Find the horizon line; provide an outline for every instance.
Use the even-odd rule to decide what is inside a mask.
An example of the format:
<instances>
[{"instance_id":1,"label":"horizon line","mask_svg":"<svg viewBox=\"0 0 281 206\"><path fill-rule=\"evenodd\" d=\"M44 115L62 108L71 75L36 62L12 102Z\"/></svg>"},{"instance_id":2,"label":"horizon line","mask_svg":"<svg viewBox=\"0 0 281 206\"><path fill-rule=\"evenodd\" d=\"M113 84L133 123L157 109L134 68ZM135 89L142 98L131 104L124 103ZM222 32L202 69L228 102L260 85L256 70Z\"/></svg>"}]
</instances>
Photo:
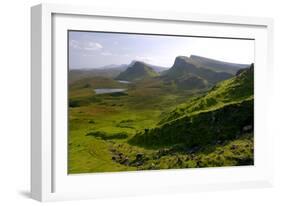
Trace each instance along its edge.
<instances>
[{"instance_id":1,"label":"horizon line","mask_svg":"<svg viewBox=\"0 0 281 206\"><path fill-rule=\"evenodd\" d=\"M167 66L152 64L146 62L141 60L131 60L130 63L116 64L107 64L102 66L96 67L84 67L70 68L68 64L68 69L71 70L81 70L86 69L84 70L91 69L95 69L99 70L106 69L110 69L105 67L111 66L113 69L114 67L113 65L117 66L116 67L124 65L128 66L132 64L134 62L141 62L148 65L156 66L161 67L168 68L168 69L172 67L174 65L170 66ZM179 55L175 57L175 62L176 58L183 57L191 58L193 56L208 59L216 61L223 63L235 64L242 65L250 65L255 62L247 63L242 63L230 62L216 59L207 57L194 54L192 54L188 56Z\"/></svg>"}]
</instances>

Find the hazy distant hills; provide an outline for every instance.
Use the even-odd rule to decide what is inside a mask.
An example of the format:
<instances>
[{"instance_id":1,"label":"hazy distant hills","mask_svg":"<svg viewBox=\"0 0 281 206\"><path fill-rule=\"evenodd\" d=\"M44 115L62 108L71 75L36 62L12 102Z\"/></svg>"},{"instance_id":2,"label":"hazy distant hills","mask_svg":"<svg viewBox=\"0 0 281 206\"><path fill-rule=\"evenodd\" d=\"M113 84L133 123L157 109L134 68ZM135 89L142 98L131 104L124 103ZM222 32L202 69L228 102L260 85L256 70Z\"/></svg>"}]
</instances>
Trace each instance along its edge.
<instances>
[{"instance_id":1,"label":"hazy distant hills","mask_svg":"<svg viewBox=\"0 0 281 206\"><path fill-rule=\"evenodd\" d=\"M102 67L96 68L88 68L74 69L70 69L69 74L69 82L72 83L72 82L85 78L98 77L116 78L120 73L124 71L129 67L135 63L137 61L133 61L132 63L128 65L128 64L117 65L115 64L107 65ZM162 72L170 68L166 67L164 67L145 63L147 66L151 68L156 72L160 74Z\"/></svg>"},{"instance_id":2,"label":"hazy distant hills","mask_svg":"<svg viewBox=\"0 0 281 206\"><path fill-rule=\"evenodd\" d=\"M129 66L126 64L120 64L122 65L114 64L109 64L111 65L106 65L102 67L96 68L101 70L102 69L111 69L120 70L124 70Z\"/></svg>"},{"instance_id":3,"label":"hazy distant hills","mask_svg":"<svg viewBox=\"0 0 281 206\"><path fill-rule=\"evenodd\" d=\"M224 62L197 56L191 55L190 57L182 56L177 57L173 65L170 69L163 67L159 67L142 62L137 61L133 61L124 72L121 73L115 78L121 80L133 81L140 80L145 78L154 77L161 75L162 80L172 84L175 83L179 88L186 89L201 89L209 87L215 84L220 81L227 79L231 77L238 71L245 68L249 67L249 65L237 64Z\"/></svg>"},{"instance_id":4,"label":"hazy distant hills","mask_svg":"<svg viewBox=\"0 0 281 206\"><path fill-rule=\"evenodd\" d=\"M71 83L84 78L99 77L114 78L118 76L122 71L126 70L127 66L128 65L110 65L100 68L95 68L89 69L91 68L83 69L73 69L69 71L69 82Z\"/></svg>"},{"instance_id":5,"label":"hazy distant hills","mask_svg":"<svg viewBox=\"0 0 281 206\"><path fill-rule=\"evenodd\" d=\"M140 80L153 77L159 76L159 73L158 73L151 67L144 63L139 61L135 61L124 71L119 74L116 78L116 79L120 80L133 81Z\"/></svg>"},{"instance_id":6,"label":"hazy distant hills","mask_svg":"<svg viewBox=\"0 0 281 206\"><path fill-rule=\"evenodd\" d=\"M220 61L204 57L193 55L189 56L191 57L181 56L176 57L173 66L170 68L154 65L139 61L133 61L129 64L117 65L113 64L98 68L76 69L69 70L69 83L85 78L98 77L102 77L120 80L133 81L156 77L159 78L167 84L176 85L178 88L190 90L195 89L201 89L208 88L223 80L230 78L239 71L249 67L251 65L243 64L238 64Z\"/></svg>"}]
</instances>

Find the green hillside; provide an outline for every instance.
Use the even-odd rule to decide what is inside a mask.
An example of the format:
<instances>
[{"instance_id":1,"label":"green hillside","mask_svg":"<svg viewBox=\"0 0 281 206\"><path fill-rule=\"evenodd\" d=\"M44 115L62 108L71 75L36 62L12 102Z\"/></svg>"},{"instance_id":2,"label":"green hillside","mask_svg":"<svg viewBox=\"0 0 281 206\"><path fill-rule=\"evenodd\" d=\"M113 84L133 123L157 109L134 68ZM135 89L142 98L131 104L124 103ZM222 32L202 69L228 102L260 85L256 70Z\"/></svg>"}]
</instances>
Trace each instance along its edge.
<instances>
[{"instance_id":1,"label":"green hillside","mask_svg":"<svg viewBox=\"0 0 281 206\"><path fill-rule=\"evenodd\" d=\"M231 79L221 82L205 95L201 97L191 100L187 103L183 104L165 116L160 122L158 127L151 129L147 129L143 132L138 133L128 142L132 144L153 148L158 147L169 146L177 144L183 144L188 147L202 146L210 144L217 141L222 141L234 139L247 130L252 130L253 126L253 110L254 106L253 93L253 64L251 68L241 72L236 76Z\"/></svg>"},{"instance_id":2,"label":"green hillside","mask_svg":"<svg viewBox=\"0 0 281 206\"><path fill-rule=\"evenodd\" d=\"M238 103L247 99L252 99L254 94L254 70L252 66L248 69L239 74L232 78L221 82L216 85L208 92L204 95L191 100L189 102L182 104L163 118L160 123L164 123L165 122L170 121L179 117L187 114L198 113L205 111L217 109L229 104Z\"/></svg>"},{"instance_id":3,"label":"green hillside","mask_svg":"<svg viewBox=\"0 0 281 206\"><path fill-rule=\"evenodd\" d=\"M213 84L201 75L202 68L178 67L172 73L177 74L169 76L155 74L151 67L142 63L128 66L134 71L122 73L129 79L119 79L131 81L127 84L112 77L98 76L87 76L69 83L68 88L69 100L68 119L69 127L68 150L68 173L72 174L96 172L108 172L165 169L252 165L254 164L254 156L253 109L254 105L253 82L253 65L250 69L238 71L236 75ZM120 92L106 93L98 93L96 89L124 89Z\"/></svg>"}]
</instances>

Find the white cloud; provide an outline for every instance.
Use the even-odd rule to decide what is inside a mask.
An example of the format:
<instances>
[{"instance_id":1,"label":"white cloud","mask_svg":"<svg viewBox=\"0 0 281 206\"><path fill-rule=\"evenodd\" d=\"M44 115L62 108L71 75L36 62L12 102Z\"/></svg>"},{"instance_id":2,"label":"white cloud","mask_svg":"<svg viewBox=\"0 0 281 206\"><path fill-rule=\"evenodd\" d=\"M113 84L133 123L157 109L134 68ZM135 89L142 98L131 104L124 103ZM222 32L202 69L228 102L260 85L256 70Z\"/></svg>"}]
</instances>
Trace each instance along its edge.
<instances>
[{"instance_id":1,"label":"white cloud","mask_svg":"<svg viewBox=\"0 0 281 206\"><path fill-rule=\"evenodd\" d=\"M103 48L103 47L100 43L94 42L88 42L84 45L84 49L87 50L98 50Z\"/></svg>"},{"instance_id":2,"label":"white cloud","mask_svg":"<svg viewBox=\"0 0 281 206\"><path fill-rule=\"evenodd\" d=\"M71 47L75 49L81 49L79 42L75 40L70 40L70 44L69 42L70 46Z\"/></svg>"},{"instance_id":3,"label":"white cloud","mask_svg":"<svg viewBox=\"0 0 281 206\"><path fill-rule=\"evenodd\" d=\"M109 52L102 52L101 55L105 56L109 56L113 54Z\"/></svg>"},{"instance_id":4,"label":"white cloud","mask_svg":"<svg viewBox=\"0 0 281 206\"><path fill-rule=\"evenodd\" d=\"M100 43L96 42L89 41L85 41L81 42L76 40L70 40L70 47L74 48L72 49L85 50L92 50L90 51L99 50L103 48L103 47Z\"/></svg>"},{"instance_id":5,"label":"white cloud","mask_svg":"<svg viewBox=\"0 0 281 206\"><path fill-rule=\"evenodd\" d=\"M97 56L96 54L82 54L82 56L86 57L90 57Z\"/></svg>"}]
</instances>

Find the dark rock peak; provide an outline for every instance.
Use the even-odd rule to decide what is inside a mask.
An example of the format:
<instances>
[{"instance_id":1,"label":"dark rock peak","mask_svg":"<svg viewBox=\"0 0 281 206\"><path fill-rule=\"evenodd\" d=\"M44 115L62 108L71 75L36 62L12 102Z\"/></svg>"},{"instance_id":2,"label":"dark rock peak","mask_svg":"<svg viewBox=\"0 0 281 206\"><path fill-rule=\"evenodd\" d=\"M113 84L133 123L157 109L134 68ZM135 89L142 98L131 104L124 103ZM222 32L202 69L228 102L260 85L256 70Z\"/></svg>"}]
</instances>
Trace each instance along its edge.
<instances>
[{"instance_id":1,"label":"dark rock peak","mask_svg":"<svg viewBox=\"0 0 281 206\"><path fill-rule=\"evenodd\" d=\"M236 74L236 76L238 76L243 73L246 72L253 72L254 70L254 64L253 62L250 66L243 69L238 70Z\"/></svg>"},{"instance_id":2,"label":"dark rock peak","mask_svg":"<svg viewBox=\"0 0 281 206\"><path fill-rule=\"evenodd\" d=\"M189 57L185 56L177 56L175 60L175 61L179 60L177 61L188 61Z\"/></svg>"},{"instance_id":3,"label":"dark rock peak","mask_svg":"<svg viewBox=\"0 0 281 206\"><path fill-rule=\"evenodd\" d=\"M251 64L249 69L251 70L249 71L254 71L254 63Z\"/></svg>"},{"instance_id":4,"label":"dark rock peak","mask_svg":"<svg viewBox=\"0 0 281 206\"><path fill-rule=\"evenodd\" d=\"M174 62L174 64L181 63L185 63L189 62L189 57L183 56L180 56L176 57L176 58Z\"/></svg>"},{"instance_id":5,"label":"dark rock peak","mask_svg":"<svg viewBox=\"0 0 281 206\"><path fill-rule=\"evenodd\" d=\"M196 66L191 62L189 57L183 56L180 56L176 57L176 58L172 67L172 68L185 67L190 67L195 68Z\"/></svg>"},{"instance_id":6,"label":"dark rock peak","mask_svg":"<svg viewBox=\"0 0 281 206\"><path fill-rule=\"evenodd\" d=\"M131 63L127 65L130 67L135 65L136 64L138 65L142 64L143 65L147 65L145 62L137 60L133 60L132 62L131 60Z\"/></svg>"},{"instance_id":7,"label":"dark rock peak","mask_svg":"<svg viewBox=\"0 0 281 206\"><path fill-rule=\"evenodd\" d=\"M133 67L134 66L146 66L146 64L144 62L140 61L133 61L131 66Z\"/></svg>"}]
</instances>

